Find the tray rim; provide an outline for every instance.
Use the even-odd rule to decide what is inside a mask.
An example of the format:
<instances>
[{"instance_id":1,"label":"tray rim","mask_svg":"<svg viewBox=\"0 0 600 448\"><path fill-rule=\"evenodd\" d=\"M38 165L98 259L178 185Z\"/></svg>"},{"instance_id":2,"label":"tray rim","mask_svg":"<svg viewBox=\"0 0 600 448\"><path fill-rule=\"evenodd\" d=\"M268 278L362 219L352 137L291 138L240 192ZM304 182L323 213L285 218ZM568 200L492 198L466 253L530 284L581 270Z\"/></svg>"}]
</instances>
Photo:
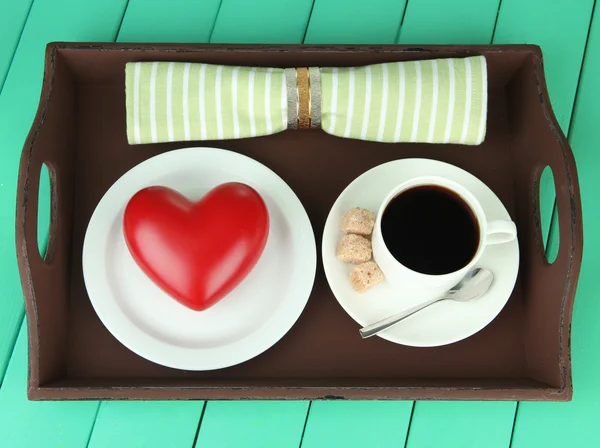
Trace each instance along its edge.
<instances>
[{"instance_id":1,"label":"tray rim","mask_svg":"<svg viewBox=\"0 0 600 448\"><path fill-rule=\"evenodd\" d=\"M391 44L375 45L319 44L315 45L275 44L112 43L92 42L51 42L46 45L44 75L38 108L23 147L19 170L16 218L16 246L19 271L23 289L28 332L28 397L32 400L99 399L173 399L164 396L179 390L186 395L175 399L201 398L210 399L423 399L500 400L538 400L569 401L572 397L572 375L570 345L572 315L583 250L583 234L580 193L574 156L569 144L559 125L550 103L543 66L542 50L538 45L528 44L478 45L407 45ZM25 224L29 207L27 192L31 184L37 188L37 181L30 182L33 151L37 137L46 119L54 85L57 53L63 50L74 51L155 51L179 53L222 52L375 53L389 53L450 52L458 55L476 52L497 53L521 53L531 55L535 80L537 84L541 107L549 127L561 149L567 172L571 213L570 231L572 244L569 250L569 263L565 289L563 293L559 330L559 365L561 372L561 387L519 388L460 388L427 386L421 387L386 387L364 388L325 387L301 388L219 387L215 388L175 386L139 387L56 387L40 384L39 371L40 346L37 308L31 264L28 247L38 245L26 237ZM249 392L240 396L221 396L220 391L232 389ZM350 389L351 394L324 395L319 391L340 392ZM48 245L51 250L55 234L51 229ZM31 208L37 208L37 191L34 202ZM53 213L50 229L56 226ZM285 395L284 391L295 393Z\"/></svg>"}]
</instances>

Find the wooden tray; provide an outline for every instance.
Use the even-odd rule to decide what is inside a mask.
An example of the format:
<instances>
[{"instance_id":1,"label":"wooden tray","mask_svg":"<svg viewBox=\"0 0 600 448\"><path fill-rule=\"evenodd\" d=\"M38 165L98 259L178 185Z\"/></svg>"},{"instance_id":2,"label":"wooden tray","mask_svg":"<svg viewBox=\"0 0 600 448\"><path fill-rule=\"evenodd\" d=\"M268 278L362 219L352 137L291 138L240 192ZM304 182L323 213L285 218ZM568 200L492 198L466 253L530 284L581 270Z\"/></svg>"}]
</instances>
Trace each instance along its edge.
<instances>
[{"instance_id":1,"label":"wooden tray","mask_svg":"<svg viewBox=\"0 0 600 448\"><path fill-rule=\"evenodd\" d=\"M19 175L17 213L17 250L28 318L29 358L28 394L30 399L456 399L567 400L571 398L570 328L574 296L582 258L582 221L578 181L573 154L552 113L544 78L541 51L537 46L430 46L418 48L395 46L268 46L52 43L47 46L45 74L39 109L23 150ZM97 203L113 182L134 165L157 154L191 145L186 143L128 146L125 131L124 65L128 61L184 61L280 67L361 65L370 63L474 55L486 55L489 73L489 109L487 138L481 146L409 144L384 144L336 138L321 131L287 131L270 137L203 143L247 154L274 170L293 188L308 211L319 243L327 213L340 192L358 175L379 164L399 158L424 157L449 162L471 172L489 185L504 203L518 227L521 256L520 273L515 290L501 314L481 332L461 342L437 348L409 348L377 338L358 340L357 325L341 308L331 293L319 262L315 285L305 310L291 331L269 351L238 366L211 372L180 371L151 363L125 348L105 329L90 304L82 278L81 254L85 228ZM539 178L545 166L552 167L556 186L560 228L560 250L552 266L545 261L539 214ZM50 168L52 187L51 227L47 259L42 261L37 246L37 206L40 169L44 161Z\"/></svg>"}]
</instances>

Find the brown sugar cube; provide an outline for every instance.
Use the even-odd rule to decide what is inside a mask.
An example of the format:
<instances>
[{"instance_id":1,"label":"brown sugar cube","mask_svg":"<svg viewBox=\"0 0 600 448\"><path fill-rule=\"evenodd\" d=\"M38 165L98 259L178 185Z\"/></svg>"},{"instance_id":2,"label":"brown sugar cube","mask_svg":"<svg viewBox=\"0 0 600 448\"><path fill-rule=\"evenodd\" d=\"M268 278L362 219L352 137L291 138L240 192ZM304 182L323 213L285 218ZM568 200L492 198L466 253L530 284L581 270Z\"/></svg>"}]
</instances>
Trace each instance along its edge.
<instances>
[{"instance_id":1,"label":"brown sugar cube","mask_svg":"<svg viewBox=\"0 0 600 448\"><path fill-rule=\"evenodd\" d=\"M369 288L377 284L383 280L384 276L382 272L376 263L372 261L367 262L357 266L351 271L350 278L352 285L357 292L361 293L365 291Z\"/></svg>"},{"instance_id":2,"label":"brown sugar cube","mask_svg":"<svg viewBox=\"0 0 600 448\"><path fill-rule=\"evenodd\" d=\"M372 233L375 222L375 214L368 210L356 207L347 211L342 215L340 229L343 232L348 234L369 235Z\"/></svg>"},{"instance_id":3,"label":"brown sugar cube","mask_svg":"<svg viewBox=\"0 0 600 448\"><path fill-rule=\"evenodd\" d=\"M371 241L364 237L359 235L349 234L351 235L344 235L338 243L337 254L338 260L348 263L357 264L363 263L371 259L372 253Z\"/></svg>"}]
</instances>

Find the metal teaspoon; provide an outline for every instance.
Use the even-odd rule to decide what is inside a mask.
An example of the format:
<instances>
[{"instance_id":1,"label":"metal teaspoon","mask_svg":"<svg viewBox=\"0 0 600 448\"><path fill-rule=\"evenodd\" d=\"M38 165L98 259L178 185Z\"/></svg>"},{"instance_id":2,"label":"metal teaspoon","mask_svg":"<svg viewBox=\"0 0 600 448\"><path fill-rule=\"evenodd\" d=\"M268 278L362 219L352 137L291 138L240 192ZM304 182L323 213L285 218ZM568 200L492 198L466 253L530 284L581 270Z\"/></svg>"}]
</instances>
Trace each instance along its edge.
<instances>
[{"instance_id":1,"label":"metal teaspoon","mask_svg":"<svg viewBox=\"0 0 600 448\"><path fill-rule=\"evenodd\" d=\"M467 273L463 279L456 285L441 296L420 304L360 329L360 333L363 339L377 334L382 331L395 325L406 318L439 301L446 300L452 300L460 302L468 302L481 297L487 292L493 282L494 276L492 272L488 269L482 268L475 268Z\"/></svg>"}]
</instances>

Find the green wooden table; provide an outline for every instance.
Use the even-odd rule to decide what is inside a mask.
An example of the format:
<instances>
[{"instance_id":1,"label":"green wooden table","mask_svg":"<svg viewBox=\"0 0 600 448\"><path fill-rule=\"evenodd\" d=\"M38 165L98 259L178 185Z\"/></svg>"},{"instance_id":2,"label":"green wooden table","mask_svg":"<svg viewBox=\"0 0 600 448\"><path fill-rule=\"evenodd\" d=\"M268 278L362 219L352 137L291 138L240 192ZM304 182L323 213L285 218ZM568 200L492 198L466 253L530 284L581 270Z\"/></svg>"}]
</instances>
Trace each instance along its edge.
<instances>
[{"instance_id":1,"label":"green wooden table","mask_svg":"<svg viewBox=\"0 0 600 448\"><path fill-rule=\"evenodd\" d=\"M600 106L600 13L593 14L596 0L139 0L0 0L0 446L5 447L308 447L363 447L367 446L524 448L537 447L600 447L600 383L597 372L600 367L600 303L595 296L594 278L600 266L600 207L593 207L594 195L600 185L594 166L600 163ZM574 399L567 403L468 402L198 402L30 402L26 399L27 339L22 297L15 254L14 225L17 170L21 149L38 104L46 42L67 41L278 43L377 43L446 44L532 43L542 46L550 94L555 113L575 152L580 178L586 232L586 249L576 301L572 334ZM549 175L543 181L543 222L548 241L548 257L555 253L559 244L553 218L554 207L553 184ZM47 223L48 201L41 203L40 223Z\"/></svg>"}]
</instances>

